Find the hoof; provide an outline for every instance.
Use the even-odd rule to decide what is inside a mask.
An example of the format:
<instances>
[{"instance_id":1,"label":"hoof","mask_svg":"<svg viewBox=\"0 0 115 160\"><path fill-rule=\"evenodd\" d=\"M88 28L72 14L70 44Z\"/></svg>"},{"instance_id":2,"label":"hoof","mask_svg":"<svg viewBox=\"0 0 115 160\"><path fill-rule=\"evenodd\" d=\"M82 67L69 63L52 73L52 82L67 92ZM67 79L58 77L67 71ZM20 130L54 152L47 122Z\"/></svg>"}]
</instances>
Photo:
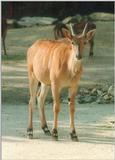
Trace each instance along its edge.
<instances>
[{"instance_id":1,"label":"hoof","mask_svg":"<svg viewBox=\"0 0 115 160\"><path fill-rule=\"evenodd\" d=\"M49 130L47 125L43 126L45 127L42 127L43 130L46 135L51 136L50 130Z\"/></svg>"},{"instance_id":2,"label":"hoof","mask_svg":"<svg viewBox=\"0 0 115 160\"><path fill-rule=\"evenodd\" d=\"M27 136L29 139L33 139L33 129L27 129Z\"/></svg>"},{"instance_id":3,"label":"hoof","mask_svg":"<svg viewBox=\"0 0 115 160\"><path fill-rule=\"evenodd\" d=\"M58 141L58 134L57 129L53 129L52 132L52 136L53 140Z\"/></svg>"},{"instance_id":4,"label":"hoof","mask_svg":"<svg viewBox=\"0 0 115 160\"><path fill-rule=\"evenodd\" d=\"M78 138L74 129L70 134L71 139L74 141L78 142Z\"/></svg>"}]
</instances>

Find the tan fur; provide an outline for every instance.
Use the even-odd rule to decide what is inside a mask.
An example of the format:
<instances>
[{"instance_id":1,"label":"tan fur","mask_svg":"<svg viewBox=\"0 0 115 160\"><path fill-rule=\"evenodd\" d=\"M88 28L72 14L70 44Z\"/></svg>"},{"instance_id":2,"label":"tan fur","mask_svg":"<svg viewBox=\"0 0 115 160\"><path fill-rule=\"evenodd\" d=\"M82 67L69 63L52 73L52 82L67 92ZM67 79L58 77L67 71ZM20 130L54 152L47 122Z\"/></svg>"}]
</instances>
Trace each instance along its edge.
<instances>
[{"instance_id":1,"label":"tan fur","mask_svg":"<svg viewBox=\"0 0 115 160\"><path fill-rule=\"evenodd\" d=\"M70 103L70 124L71 130L75 130L74 121L74 113L75 109L74 101L76 94L79 80L82 74L82 64L81 60L77 60L76 55L79 52L78 45L74 45L71 40L67 39L63 39L59 40L40 40L35 42L28 50L27 56L28 70L30 89L30 93L29 114L30 112L29 121L29 128L32 128L32 119L33 106L34 104L37 91L37 82L41 82L41 93L40 91L38 100L40 105L40 110L41 116L40 114L41 119L41 123L42 127L46 124L46 122L44 110L44 105L45 99L47 95L46 88L47 90L47 86L51 86L52 93L54 104L53 111L54 109L54 123L53 128L57 130L57 125L58 114L60 110L60 102L59 98L60 92L63 87L68 87L69 89Z\"/></svg>"},{"instance_id":2,"label":"tan fur","mask_svg":"<svg viewBox=\"0 0 115 160\"><path fill-rule=\"evenodd\" d=\"M65 40L57 41L41 40L36 42L29 48L28 53L28 60L29 70L32 71L38 81L42 82L48 85L50 85L53 80L57 79L58 81L62 81L66 79L71 82L71 80L77 76L76 74L81 68L82 67L81 60L77 60L75 56L78 50L78 48L73 45L69 39L65 44ZM74 77L73 75L74 73Z\"/></svg>"}]
</instances>

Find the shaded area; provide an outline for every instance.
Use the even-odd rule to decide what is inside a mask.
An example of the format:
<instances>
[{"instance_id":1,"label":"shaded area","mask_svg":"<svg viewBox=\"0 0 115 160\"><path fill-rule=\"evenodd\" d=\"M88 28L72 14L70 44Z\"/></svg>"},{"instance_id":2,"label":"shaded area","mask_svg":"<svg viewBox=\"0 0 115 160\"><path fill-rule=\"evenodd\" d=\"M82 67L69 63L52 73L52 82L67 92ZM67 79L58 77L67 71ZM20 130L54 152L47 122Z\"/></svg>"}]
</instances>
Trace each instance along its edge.
<instances>
[{"instance_id":1,"label":"shaded area","mask_svg":"<svg viewBox=\"0 0 115 160\"><path fill-rule=\"evenodd\" d=\"M58 130L59 134L59 141L53 141L51 137L44 135L42 130L41 130L38 112L37 107L34 111L34 138L31 140L27 139L26 134L27 122L28 116L28 112L27 105L10 105L4 104L2 107L2 156L6 159L33 159L33 157L39 159L46 159L48 160L53 158L58 160L61 156L64 159L74 159L72 160L79 159L89 159L93 156L93 160L101 159L105 160L105 153L107 159L114 159L114 124L111 122L115 122L113 113L114 107L113 105L97 105L99 106L93 105L77 105L77 111L75 117L76 126L77 132L79 138L79 142L72 142L69 135L70 130L69 125L69 117L68 106L62 103L62 107L59 116L59 126ZM46 115L48 123L49 128L51 131L53 123L52 119L53 115L52 106L51 104L46 104ZM17 155L21 155L20 157Z\"/></svg>"},{"instance_id":2,"label":"shaded area","mask_svg":"<svg viewBox=\"0 0 115 160\"><path fill-rule=\"evenodd\" d=\"M80 142L84 142L102 144L113 144L114 138L114 132L113 134L114 128L114 124L112 123L115 119L113 114L114 106L112 105L99 105L97 106L93 104L91 105L78 105L77 103L77 111L75 117L76 127ZM27 119L28 113L27 105L3 105L2 110L2 129L3 141L18 142L19 137L20 138L26 138ZM59 119L59 141L61 141L65 142L70 141L69 132L70 132L69 123L69 109L67 104L62 103L61 112L60 110ZM39 116L38 112L38 108L34 109L34 139L40 139L44 141L45 139L51 141L49 140L53 141L52 140L50 136L45 136L41 128ZM46 116L50 130L52 129L53 121L52 122L53 113L52 108L52 104L47 104L46 107Z\"/></svg>"}]
</instances>

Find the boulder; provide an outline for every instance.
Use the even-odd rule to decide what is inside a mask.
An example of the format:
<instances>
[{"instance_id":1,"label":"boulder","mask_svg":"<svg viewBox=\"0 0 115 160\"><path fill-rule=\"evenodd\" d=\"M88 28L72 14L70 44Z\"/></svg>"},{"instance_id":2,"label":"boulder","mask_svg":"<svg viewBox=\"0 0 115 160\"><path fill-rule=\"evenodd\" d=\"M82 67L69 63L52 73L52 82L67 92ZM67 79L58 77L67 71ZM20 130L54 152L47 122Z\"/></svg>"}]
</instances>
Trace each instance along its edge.
<instances>
[{"instance_id":1,"label":"boulder","mask_svg":"<svg viewBox=\"0 0 115 160\"><path fill-rule=\"evenodd\" d=\"M115 86L106 84L101 86L96 86L92 88L86 89L88 88L80 88L78 92L78 103L92 103L103 104L114 103L114 87Z\"/></svg>"},{"instance_id":2,"label":"boulder","mask_svg":"<svg viewBox=\"0 0 115 160\"><path fill-rule=\"evenodd\" d=\"M101 88L101 89L103 92L103 93L108 91L109 85L108 84L104 84Z\"/></svg>"},{"instance_id":3,"label":"boulder","mask_svg":"<svg viewBox=\"0 0 115 160\"><path fill-rule=\"evenodd\" d=\"M80 22L83 18L81 15L77 14L78 15L73 16L71 20L72 23Z\"/></svg>"},{"instance_id":4,"label":"boulder","mask_svg":"<svg viewBox=\"0 0 115 160\"><path fill-rule=\"evenodd\" d=\"M91 20L96 21L114 21L114 14L101 12L97 12L90 14L89 17Z\"/></svg>"},{"instance_id":5,"label":"boulder","mask_svg":"<svg viewBox=\"0 0 115 160\"><path fill-rule=\"evenodd\" d=\"M115 86L111 85L108 90L108 95L110 95L114 96L114 87Z\"/></svg>"},{"instance_id":6,"label":"boulder","mask_svg":"<svg viewBox=\"0 0 115 160\"><path fill-rule=\"evenodd\" d=\"M112 98L108 95L106 95L102 98L104 98L104 100L110 100Z\"/></svg>"},{"instance_id":7,"label":"boulder","mask_svg":"<svg viewBox=\"0 0 115 160\"><path fill-rule=\"evenodd\" d=\"M25 17L21 18L18 22L18 25L21 27L30 27L38 24L38 23L37 19L36 19L32 17Z\"/></svg>"},{"instance_id":8,"label":"boulder","mask_svg":"<svg viewBox=\"0 0 115 160\"><path fill-rule=\"evenodd\" d=\"M102 97L98 97L96 101L96 103L100 104L104 104L105 102L104 98Z\"/></svg>"},{"instance_id":9,"label":"boulder","mask_svg":"<svg viewBox=\"0 0 115 160\"><path fill-rule=\"evenodd\" d=\"M38 17L34 18L36 19L39 25L51 25L55 23L57 22L55 21L59 20L57 18L47 17Z\"/></svg>"},{"instance_id":10,"label":"boulder","mask_svg":"<svg viewBox=\"0 0 115 160\"><path fill-rule=\"evenodd\" d=\"M25 17L21 18L18 22L18 25L22 27L22 26L25 27L30 27L36 25L50 25L54 24L57 20L57 18L47 17Z\"/></svg>"},{"instance_id":11,"label":"boulder","mask_svg":"<svg viewBox=\"0 0 115 160\"><path fill-rule=\"evenodd\" d=\"M62 23L66 24L70 22L71 22L72 17L70 16L68 17L66 17L63 21L62 19Z\"/></svg>"},{"instance_id":12,"label":"boulder","mask_svg":"<svg viewBox=\"0 0 115 160\"><path fill-rule=\"evenodd\" d=\"M83 16L82 16L79 14L76 15L72 17L70 16L65 18L62 22L65 24L69 23L69 22L73 23L80 22L82 20L87 20L85 21L89 20L89 17L87 15Z\"/></svg>"},{"instance_id":13,"label":"boulder","mask_svg":"<svg viewBox=\"0 0 115 160\"><path fill-rule=\"evenodd\" d=\"M97 92L98 96L102 96L103 94L103 92L101 90L97 89Z\"/></svg>"},{"instance_id":14,"label":"boulder","mask_svg":"<svg viewBox=\"0 0 115 160\"><path fill-rule=\"evenodd\" d=\"M79 91L79 92L81 95L85 95L90 93L88 89L84 88L81 88Z\"/></svg>"},{"instance_id":15,"label":"boulder","mask_svg":"<svg viewBox=\"0 0 115 160\"><path fill-rule=\"evenodd\" d=\"M95 88L93 88L91 92L91 95L96 96L97 94L97 89Z\"/></svg>"},{"instance_id":16,"label":"boulder","mask_svg":"<svg viewBox=\"0 0 115 160\"><path fill-rule=\"evenodd\" d=\"M18 28L19 27L18 22L16 19L7 19L7 23L10 29L11 28Z\"/></svg>"}]
</instances>

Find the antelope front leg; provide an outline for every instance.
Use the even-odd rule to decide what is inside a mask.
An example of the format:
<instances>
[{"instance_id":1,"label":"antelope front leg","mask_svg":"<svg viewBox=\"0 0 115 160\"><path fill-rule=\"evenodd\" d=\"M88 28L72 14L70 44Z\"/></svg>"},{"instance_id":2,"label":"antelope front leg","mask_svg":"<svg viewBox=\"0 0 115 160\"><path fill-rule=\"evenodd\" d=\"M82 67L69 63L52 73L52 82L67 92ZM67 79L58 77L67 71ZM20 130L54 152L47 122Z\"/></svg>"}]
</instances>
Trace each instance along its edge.
<instances>
[{"instance_id":1,"label":"antelope front leg","mask_svg":"<svg viewBox=\"0 0 115 160\"><path fill-rule=\"evenodd\" d=\"M70 135L72 140L77 141L78 141L77 135L76 134L74 120L75 106L75 98L77 90L77 87L73 88L75 87L69 89L69 97L71 98L68 99L69 101L70 117L70 128L71 130Z\"/></svg>"},{"instance_id":2,"label":"antelope front leg","mask_svg":"<svg viewBox=\"0 0 115 160\"><path fill-rule=\"evenodd\" d=\"M58 139L58 133L57 129L58 125L58 116L60 109L60 103L59 92L59 88L57 87L58 85L53 83L51 87L52 91L53 101L53 107L54 117L54 121L52 133L52 137L56 140Z\"/></svg>"}]
</instances>

